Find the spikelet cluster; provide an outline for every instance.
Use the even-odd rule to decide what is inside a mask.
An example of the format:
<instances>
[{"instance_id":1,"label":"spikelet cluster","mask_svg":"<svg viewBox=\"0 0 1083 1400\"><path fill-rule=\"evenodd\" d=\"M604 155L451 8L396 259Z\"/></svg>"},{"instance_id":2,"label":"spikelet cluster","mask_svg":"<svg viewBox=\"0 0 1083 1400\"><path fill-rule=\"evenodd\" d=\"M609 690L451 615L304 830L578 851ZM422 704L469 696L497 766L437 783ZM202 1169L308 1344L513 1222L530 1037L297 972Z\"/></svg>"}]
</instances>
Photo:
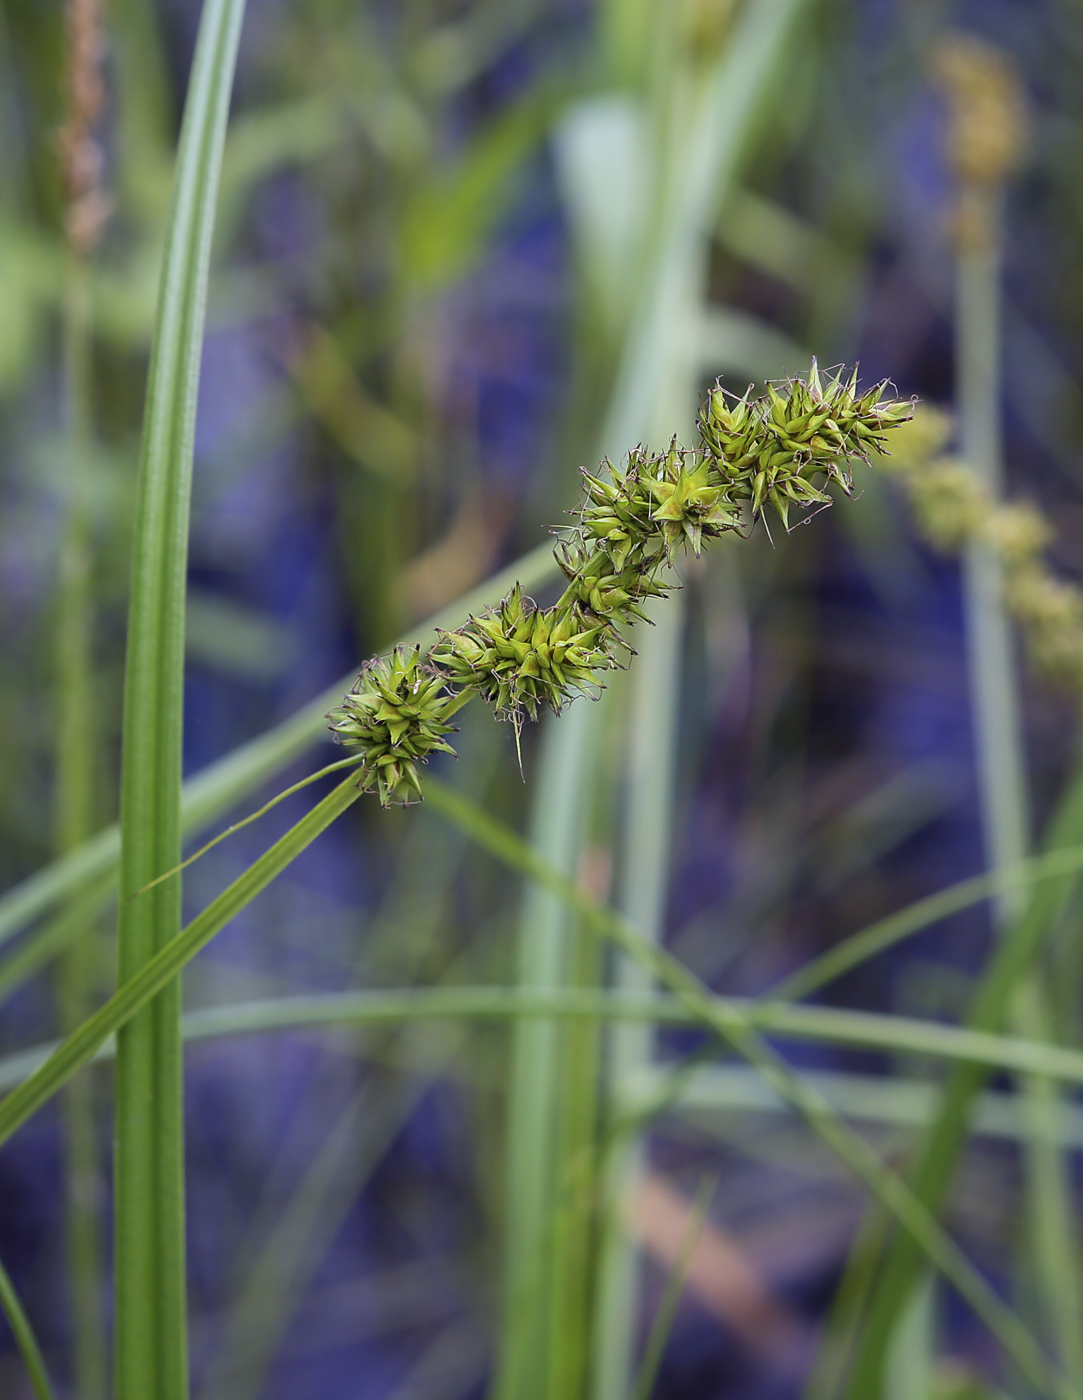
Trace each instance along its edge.
<instances>
[{"instance_id":1,"label":"spikelet cluster","mask_svg":"<svg viewBox=\"0 0 1083 1400\"><path fill-rule=\"evenodd\" d=\"M736 397L716 386L700 412L700 447L689 451L673 440L664 453L635 448L621 466L605 460L598 474L583 472L582 495L571 526L560 532L554 553L567 584L556 604L541 609L516 586L499 604L452 631L443 631L429 653L397 651L389 660L366 663L351 693L329 716L336 739L361 753L360 782L378 790L382 803L411 801L421 793L418 767L435 751L452 751L442 737L453 727L446 721L473 695L479 695L516 728L545 709L558 713L576 695L597 694L603 676L632 651L621 628L645 618L644 604L676 586L665 570L681 547L699 555L704 542L745 531L769 507L789 531L791 509L819 509L831 502L825 487L833 484L852 495L851 463L884 451L885 433L911 417L912 402L886 399L886 381L859 395L856 374L821 380L814 360L809 377L771 385L762 398Z\"/></svg>"},{"instance_id":2,"label":"spikelet cluster","mask_svg":"<svg viewBox=\"0 0 1083 1400\"><path fill-rule=\"evenodd\" d=\"M909 419L914 409L911 401L884 400L886 381L858 395L856 369L848 380L839 375L823 384L814 361L808 380L795 379L779 388L769 384L767 394L759 400L734 399L716 386L700 413L700 435L716 477L727 483L729 501L748 501L756 514L770 504L788 530L790 509L827 506L831 501L823 487L832 483L850 497L855 489L849 464L856 459L868 464L871 452L884 453L886 432Z\"/></svg>"}]
</instances>

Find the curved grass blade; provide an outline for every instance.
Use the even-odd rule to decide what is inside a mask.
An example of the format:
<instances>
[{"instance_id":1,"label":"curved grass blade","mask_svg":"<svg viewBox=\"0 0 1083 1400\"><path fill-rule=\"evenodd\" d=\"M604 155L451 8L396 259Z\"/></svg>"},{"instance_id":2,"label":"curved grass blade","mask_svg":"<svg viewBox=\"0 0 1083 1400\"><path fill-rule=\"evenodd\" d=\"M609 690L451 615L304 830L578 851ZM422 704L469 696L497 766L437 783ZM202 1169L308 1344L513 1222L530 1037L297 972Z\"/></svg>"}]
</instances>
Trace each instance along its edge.
<instances>
[{"instance_id":1,"label":"curved grass blade","mask_svg":"<svg viewBox=\"0 0 1083 1400\"><path fill-rule=\"evenodd\" d=\"M124 696L119 874L118 975L126 983L181 930L181 882L175 877L133 903L130 896L180 861L185 592L195 415L215 204L244 0L205 0L185 105L151 356L138 483ZM118 1400L187 1400L187 1322L184 1217L183 1098L179 983L174 982L121 1031L117 1048L115 1190L115 1387Z\"/></svg>"},{"instance_id":2,"label":"curved grass blade","mask_svg":"<svg viewBox=\"0 0 1083 1400\"><path fill-rule=\"evenodd\" d=\"M934 893L880 920L841 941L784 979L765 995L768 1000L798 1000L834 981L855 967L889 949L912 934L977 903L1023 890L1029 885L1044 881L1060 881L1083 870L1083 848L1073 846L1049 850L1045 853L965 880Z\"/></svg>"},{"instance_id":3,"label":"curved grass blade","mask_svg":"<svg viewBox=\"0 0 1083 1400\"><path fill-rule=\"evenodd\" d=\"M230 836L253 823L289 797L333 772L358 765L363 760L359 754L328 765L307 776L278 793L254 812L232 824L172 869L159 876L134 894L130 899L135 899L186 869Z\"/></svg>"},{"instance_id":4,"label":"curved grass blade","mask_svg":"<svg viewBox=\"0 0 1083 1400\"><path fill-rule=\"evenodd\" d=\"M975 876L936 892L852 935L781 982L770 992L770 1000L794 1000L805 996L868 959L951 914L985 901L1011 888L1029 888L1045 882L1062 880L1083 870L1083 847L1074 845L1046 852L1005 870ZM36 875L15 888L20 904L7 906L15 911L9 937L33 915L24 915L32 900L33 914L58 902L98 876L102 876L101 899L112 889L110 871L116 864L116 828L102 835L114 837L107 852L97 837L80 850L86 853L77 866L55 861L39 873L50 877L51 889L44 891ZM66 925L63 933L52 922L29 937L10 961L0 966L0 996L7 994L81 933L79 927ZM213 809L189 810L184 831L202 828L231 805L215 791ZM334 693L340 700L342 685L337 682ZM25 969L19 961L25 953ZM0 929L5 918L0 912Z\"/></svg>"},{"instance_id":5,"label":"curved grass blade","mask_svg":"<svg viewBox=\"0 0 1083 1400\"><path fill-rule=\"evenodd\" d=\"M565 1338L555 1338L550 1304L560 1264L560 1233L555 1226L561 1203L561 1112L567 1071L565 1027L554 1019L525 1016L515 1021L510 1049L505 1187L506 1194L501 1322L492 1400L544 1400L552 1372L560 1367ZM588 796L597 751L588 707L573 707L568 715L546 718L529 838L548 865L575 874L583 847ZM517 992L550 994L566 986L570 973L574 926L566 905L549 891L531 884L525 891L518 936Z\"/></svg>"}]
</instances>

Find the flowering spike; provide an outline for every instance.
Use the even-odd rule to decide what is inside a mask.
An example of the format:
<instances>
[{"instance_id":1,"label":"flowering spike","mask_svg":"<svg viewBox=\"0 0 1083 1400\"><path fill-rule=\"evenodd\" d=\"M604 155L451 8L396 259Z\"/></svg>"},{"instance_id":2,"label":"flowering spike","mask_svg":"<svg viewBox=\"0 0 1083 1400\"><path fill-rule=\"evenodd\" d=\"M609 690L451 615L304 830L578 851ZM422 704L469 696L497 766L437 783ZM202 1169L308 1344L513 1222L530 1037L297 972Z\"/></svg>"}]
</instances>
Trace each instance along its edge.
<instances>
[{"instance_id":1,"label":"flowering spike","mask_svg":"<svg viewBox=\"0 0 1083 1400\"><path fill-rule=\"evenodd\" d=\"M704 541L742 532L742 505L760 518L769 504L787 532L795 505L807 519L832 499L815 479L853 494L849 462L885 452L885 434L912 416L912 402L885 399L886 381L857 396L857 369L845 383L842 369L824 382L814 358L808 376L769 384L760 399L751 398L752 385L739 399L716 383L699 413L700 448L687 451L673 438L664 454L633 447L622 466L604 460L597 475L584 471L580 503L553 552L568 584L556 604L542 610L516 585L500 603L452 631L444 631L423 659L417 646L365 664L351 692L329 716L336 740L362 752L359 783L377 790L384 806L422 795L418 767L435 751L453 752L442 736L451 731L450 717L476 693L514 727L518 752L522 722L547 708L557 713L578 694L597 695L604 673L635 653L620 628L647 617L643 606L676 586L662 576L678 545L699 555Z\"/></svg>"}]
</instances>

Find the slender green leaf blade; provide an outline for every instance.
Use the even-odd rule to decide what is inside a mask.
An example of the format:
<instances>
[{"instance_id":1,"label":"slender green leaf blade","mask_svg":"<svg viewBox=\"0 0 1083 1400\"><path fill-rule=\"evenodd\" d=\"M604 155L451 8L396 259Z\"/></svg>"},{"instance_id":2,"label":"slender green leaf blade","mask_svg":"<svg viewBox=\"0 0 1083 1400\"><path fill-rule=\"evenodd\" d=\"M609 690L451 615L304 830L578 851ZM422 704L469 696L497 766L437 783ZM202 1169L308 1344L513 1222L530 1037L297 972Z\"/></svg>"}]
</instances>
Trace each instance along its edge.
<instances>
[{"instance_id":1,"label":"slender green leaf blade","mask_svg":"<svg viewBox=\"0 0 1083 1400\"><path fill-rule=\"evenodd\" d=\"M188 528L196 405L212 233L222 152L244 0L205 0L182 128L150 366L137 495L124 702L118 933L118 978L128 981L181 929L180 880L174 877L133 901L134 892L180 862L185 604ZM115 1367L117 1400L184 1400L187 1395L187 1325L184 1214L183 1099L179 983L173 983L118 1037L115 1172Z\"/></svg>"}]
</instances>

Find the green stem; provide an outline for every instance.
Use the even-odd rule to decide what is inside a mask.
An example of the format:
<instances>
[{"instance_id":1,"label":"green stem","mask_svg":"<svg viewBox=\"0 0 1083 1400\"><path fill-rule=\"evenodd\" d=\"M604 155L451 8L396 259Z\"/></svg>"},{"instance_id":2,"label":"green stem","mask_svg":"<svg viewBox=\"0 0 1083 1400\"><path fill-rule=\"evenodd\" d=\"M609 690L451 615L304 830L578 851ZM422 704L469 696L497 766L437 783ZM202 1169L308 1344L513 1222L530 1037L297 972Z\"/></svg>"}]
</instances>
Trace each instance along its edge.
<instances>
[{"instance_id":1,"label":"green stem","mask_svg":"<svg viewBox=\"0 0 1083 1400\"><path fill-rule=\"evenodd\" d=\"M1028 849L1028 800L1020 700L1013 641L1003 598L1004 572L998 556L979 540L969 546L964 557L971 676L987 856L993 870L1023 859ZM1034 1131L1024 1146L1028 1245L1035 1265L1043 1329L1053 1335L1057 1355L1077 1384L1083 1384L1083 1303L1077 1251L1073 1247L1074 1225L1069 1170L1051 1131L1057 1112L1057 1088L1051 1081L1027 1075L1022 1082ZM1001 259L998 235L962 242L957 267L958 392L963 456L995 501L1002 495L1004 471L1000 409L1000 287ZM1045 1038L1049 1019L1039 974L1032 972L1017 994L1011 1013L1016 1029L1031 1038ZM1001 935L1021 915L1022 903L1019 894L1007 894L995 906L995 923ZM999 208L989 225L1000 225Z\"/></svg>"},{"instance_id":2,"label":"green stem","mask_svg":"<svg viewBox=\"0 0 1083 1400\"><path fill-rule=\"evenodd\" d=\"M606 449L619 451L645 434L661 430L663 438L690 418L702 369L696 337L704 305L708 245L718 206L728 197L804 0L748 3L698 93L688 69L674 68L663 100L668 106L670 150L656 160L669 173L669 186L655 190L655 205L662 210L649 260L649 275L633 308L604 434ZM672 602L643 642L645 651L632 678L634 699L630 728L632 790L624 807L628 817L620 854L621 908L651 937L660 938L667 873L676 734L676 703L683 611ZM638 1145L630 1142L610 1148L597 1298L591 1394L598 1400L624 1400L633 1376L636 1249L627 1237L617 1204L639 1171ZM619 1099L621 1076L642 1065L652 1052L653 1036L648 1027L622 1027L610 1036L611 1090ZM643 987L644 969L622 958L616 974L624 987ZM661 147L665 135L653 133Z\"/></svg>"},{"instance_id":3,"label":"green stem","mask_svg":"<svg viewBox=\"0 0 1083 1400\"><path fill-rule=\"evenodd\" d=\"M630 683L626 768L628 777L618 896L621 913L655 943L662 937L670 853L672 800L676 761L678 677L681 659L684 609L674 600L654 611L655 625L645 637ZM635 1350L636 1295L639 1281L638 1251L625 1226L622 1208L641 1170L642 1149L635 1135L610 1147L605 1224L600 1262L592 1394L599 1400L623 1400L632 1384ZM614 1105L621 1105L626 1080L652 1062L656 1038L652 1025L624 1025L610 1032L608 1093ZM653 980L639 962L624 956L617 961L616 984L625 993L648 993Z\"/></svg>"},{"instance_id":4,"label":"green stem","mask_svg":"<svg viewBox=\"0 0 1083 1400\"><path fill-rule=\"evenodd\" d=\"M969 544L964 559L969 667L983 832L988 863L993 874L1017 865L1030 849L1026 767L1013 640L1003 601L1003 572L998 555L981 540ZM995 234L986 239L962 241L957 266L957 384L963 456L994 500L1000 496L1004 479L1000 418L1000 251ZM1036 1129L1026 1146L1028 1239L1036 1264L1044 1316L1052 1320L1059 1355L1077 1384L1083 1384L1083 1301L1077 1256L1071 1246L1073 1213L1066 1165L1046 1125L1056 1110L1054 1086L1029 1078L1024 1083ZM846 1394L856 1400L880 1395L889 1336L918 1281L913 1243L901 1236L894 1242L870 1307L869 1322L861 1338ZM945 1092L943 1126L914 1175L915 1192L934 1213L945 1197L965 1133L968 1106L982 1081L971 1076L968 1085L954 1079ZM1023 987L1003 1005L1004 1014L1016 1016L1017 1029L1034 1039L1042 1036L1047 1020L1039 985L1030 962L1020 970ZM994 926L1008 945L1025 909L1020 891L1005 890L994 906ZM946 1117L957 1113L961 1128L952 1131Z\"/></svg>"},{"instance_id":5,"label":"green stem","mask_svg":"<svg viewBox=\"0 0 1083 1400\"><path fill-rule=\"evenodd\" d=\"M93 603L88 456L92 448L91 318L89 272L85 259L72 251L68 256L63 306L68 452L68 502L61 551L56 665L57 731L56 854L61 857L89 839L93 824L93 765L98 750L92 655ZM101 1179L97 1141L97 1093L94 1078L83 1076L68 1088L63 1105L66 1196L65 1244L73 1315L74 1377L81 1400L104 1400L107 1386L106 1331L102 1305L103 1249L101 1234ZM58 964L56 981L61 1031L70 1033L90 1012L101 970L93 917L88 921L84 914L78 925L88 935L68 945Z\"/></svg>"}]
</instances>

